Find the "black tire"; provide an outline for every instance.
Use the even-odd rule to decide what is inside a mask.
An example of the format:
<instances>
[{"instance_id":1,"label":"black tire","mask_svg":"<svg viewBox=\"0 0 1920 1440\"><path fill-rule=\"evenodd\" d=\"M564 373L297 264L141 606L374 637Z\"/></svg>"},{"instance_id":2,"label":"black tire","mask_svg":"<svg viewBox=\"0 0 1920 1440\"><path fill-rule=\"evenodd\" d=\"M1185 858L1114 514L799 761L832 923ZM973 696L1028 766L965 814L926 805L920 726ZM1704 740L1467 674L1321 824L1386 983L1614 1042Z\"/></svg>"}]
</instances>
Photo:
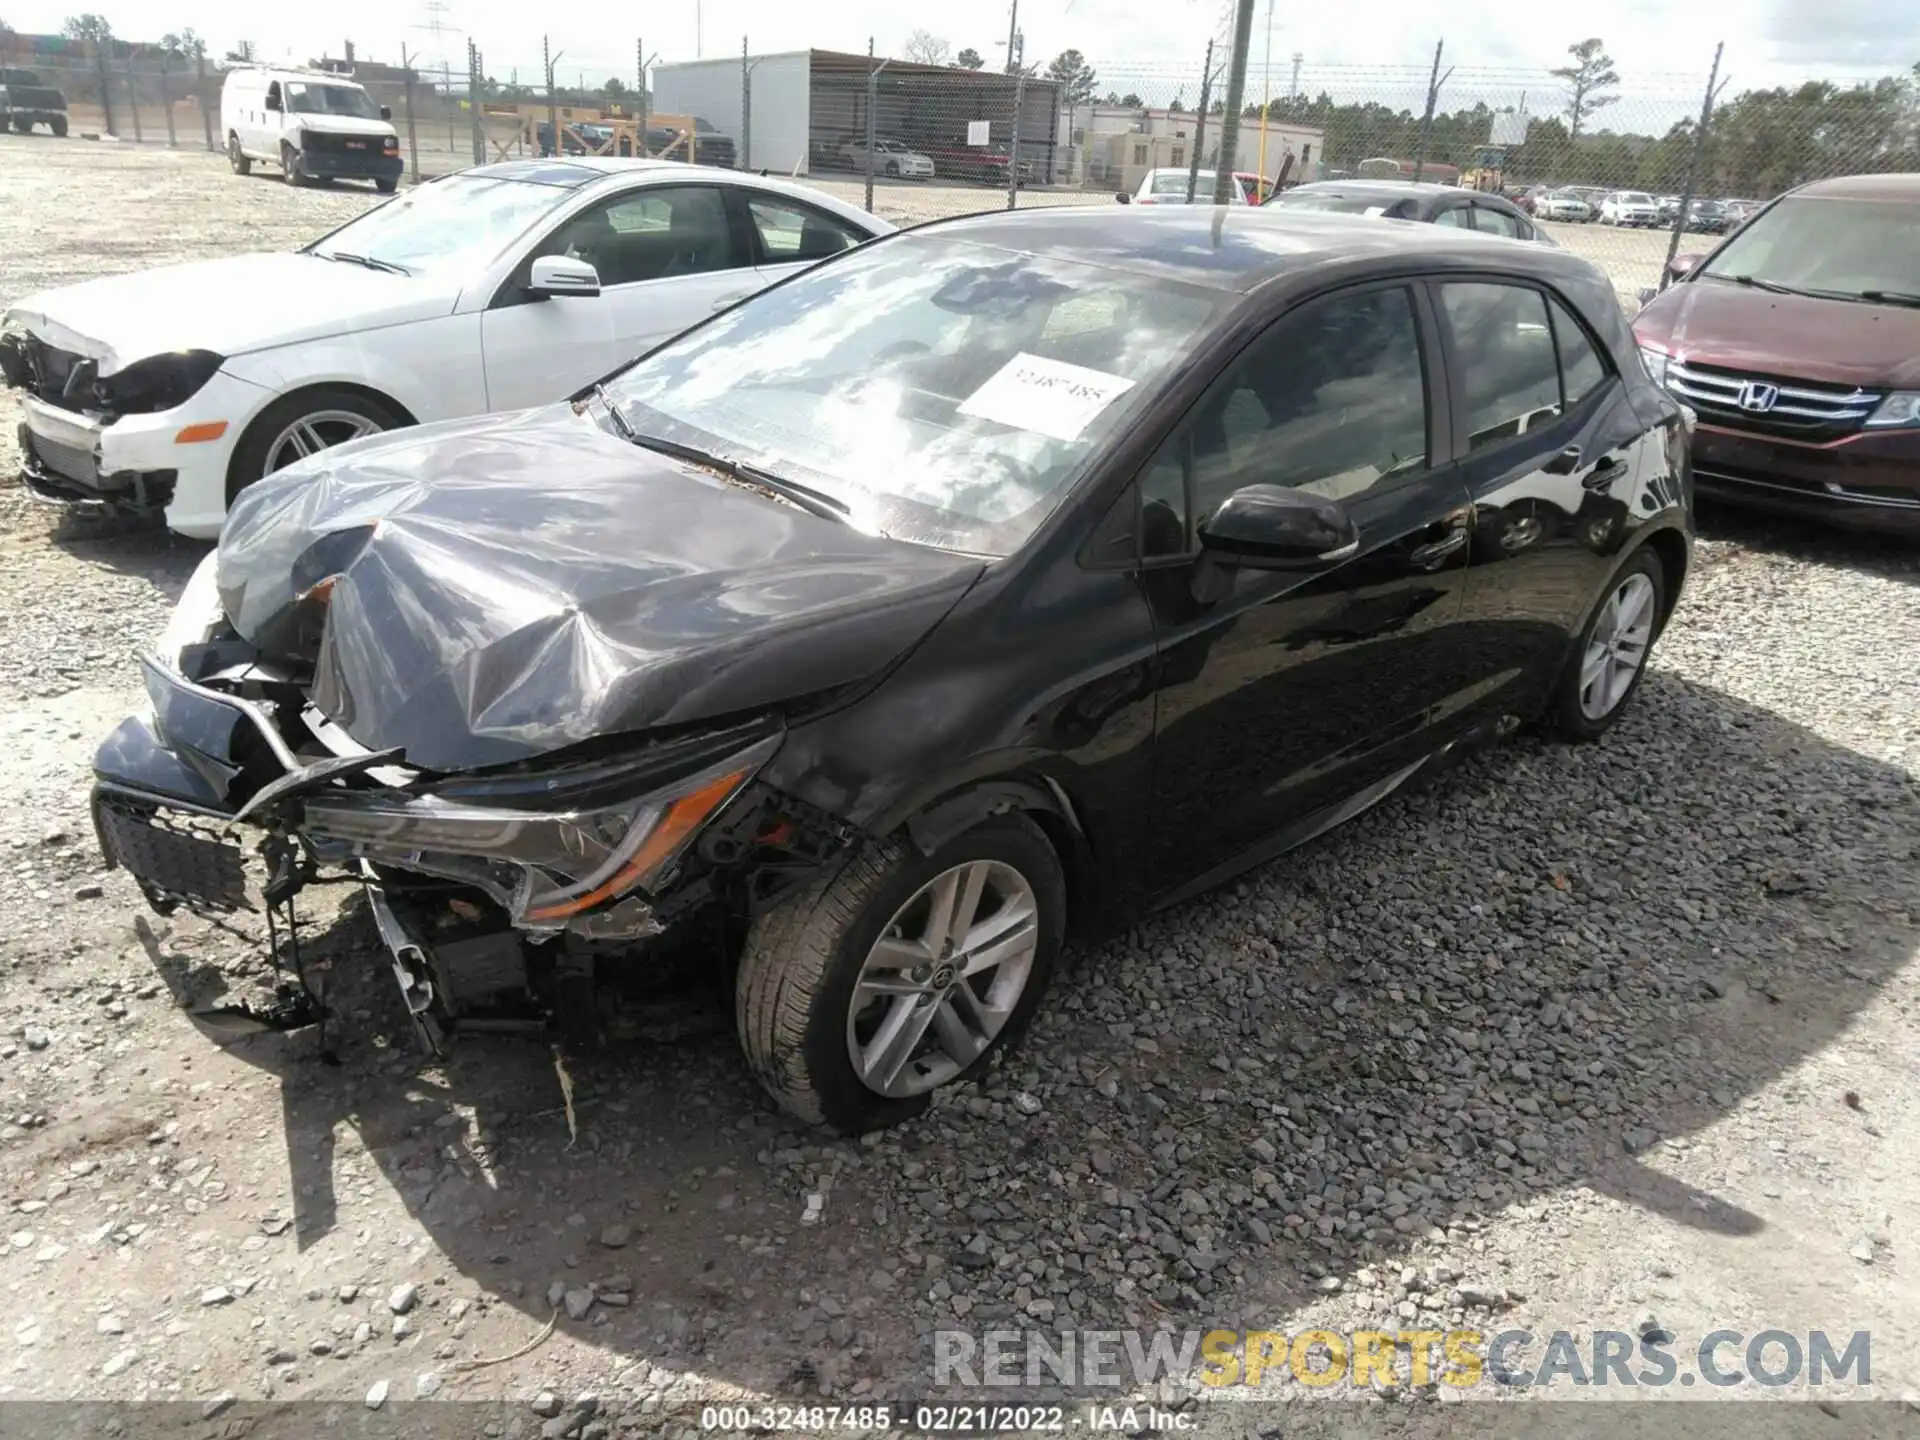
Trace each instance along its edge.
<instances>
[{"instance_id":1,"label":"black tire","mask_svg":"<svg viewBox=\"0 0 1920 1440\"><path fill-rule=\"evenodd\" d=\"M1644 545L1614 572L1583 627L1551 699L1547 718L1550 729L1560 738L1571 743L1584 743L1597 739L1613 726L1627 709L1646 675L1653 645L1658 639L1667 607L1667 582L1659 555ZM1591 717L1582 709L1582 670L1591 636L1614 595L1635 575L1645 575L1652 585L1652 625L1641 660L1625 690L1602 716Z\"/></svg>"},{"instance_id":2,"label":"black tire","mask_svg":"<svg viewBox=\"0 0 1920 1440\"><path fill-rule=\"evenodd\" d=\"M33 127L33 123L20 116L10 117L11 128L16 132L23 135L30 133Z\"/></svg>"},{"instance_id":3,"label":"black tire","mask_svg":"<svg viewBox=\"0 0 1920 1440\"><path fill-rule=\"evenodd\" d=\"M977 1075L1024 1029L1045 993L1064 938L1067 893L1060 862L1045 834L1023 815L1005 815L988 820L960 834L930 857L899 839L873 844L838 872L752 924L740 963L735 994L737 1028L750 1070L781 1107L803 1120L845 1133L860 1133L906 1120L926 1108L927 1095L892 1099L866 1087L848 1054L849 1014L862 965L882 929L920 888L947 869L969 860L991 859L1014 867L1032 888L1037 909L1038 945L1024 990L1002 1030L974 1061L946 1082L950 1087Z\"/></svg>"},{"instance_id":4,"label":"black tire","mask_svg":"<svg viewBox=\"0 0 1920 1440\"><path fill-rule=\"evenodd\" d=\"M398 177L393 178L376 178L373 183L378 193L385 195L391 195L396 192L398 185Z\"/></svg>"},{"instance_id":5,"label":"black tire","mask_svg":"<svg viewBox=\"0 0 1920 1440\"><path fill-rule=\"evenodd\" d=\"M68 133L68 120L64 117L56 117L50 123L50 128L55 138L64 138Z\"/></svg>"},{"instance_id":6,"label":"black tire","mask_svg":"<svg viewBox=\"0 0 1920 1440\"><path fill-rule=\"evenodd\" d=\"M899 168L897 162L890 161L886 164L885 171L886 176L890 178L898 178L899 174Z\"/></svg>"},{"instance_id":7,"label":"black tire","mask_svg":"<svg viewBox=\"0 0 1920 1440\"><path fill-rule=\"evenodd\" d=\"M250 174L252 161L244 154L237 134L229 133L227 150L230 167L235 175L244 177Z\"/></svg>"},{"instance_id":8,"label":"black tire","mask_svg":"<svg viewBox=\"0 0 1920 1440\"><path fill-rule=\"evenodd\" d=\"M307 178L300 154L290 145L283 143L280 154L283 178L287 185L298 188L306 183Z\"/></svg>"},{"instance_id":9,"label":"black tire","mask_svg":"<svg viewBox=\"0 0 1920 1440\"><path fill-rule=\"evenodd\" d=\"M375 422L382 431L400 428L409 422L390 408L355 391L323 386L297 392L270 404L247 429L235 451L229 466L227 497L229 506L242 490L264 476L269 447L287 427L303 416L325 411L346 411Z\"/></svg>"}]
</instances>

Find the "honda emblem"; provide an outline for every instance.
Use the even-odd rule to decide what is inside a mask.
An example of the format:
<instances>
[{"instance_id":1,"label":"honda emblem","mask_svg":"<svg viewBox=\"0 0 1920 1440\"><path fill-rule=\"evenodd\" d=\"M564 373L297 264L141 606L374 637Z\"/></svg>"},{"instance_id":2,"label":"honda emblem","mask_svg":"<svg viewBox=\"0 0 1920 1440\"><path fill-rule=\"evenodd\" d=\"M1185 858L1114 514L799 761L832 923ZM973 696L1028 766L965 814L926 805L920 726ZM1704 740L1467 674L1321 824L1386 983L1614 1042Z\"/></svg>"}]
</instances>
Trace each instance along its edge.
<instances>
[{"instance_id":1,"label":"honda emblem","mask_svg":"<svg viewBox=\"0 0 1920 1440\"><path fill-rule=\"evenodd\" d=\"M1742 383L1736 397L1736 403L1741 410L1752 413L1769 413L1778 402L1780 390L1777 385L1756 381L1747 381Z\"/></svg>"}]
</instances>

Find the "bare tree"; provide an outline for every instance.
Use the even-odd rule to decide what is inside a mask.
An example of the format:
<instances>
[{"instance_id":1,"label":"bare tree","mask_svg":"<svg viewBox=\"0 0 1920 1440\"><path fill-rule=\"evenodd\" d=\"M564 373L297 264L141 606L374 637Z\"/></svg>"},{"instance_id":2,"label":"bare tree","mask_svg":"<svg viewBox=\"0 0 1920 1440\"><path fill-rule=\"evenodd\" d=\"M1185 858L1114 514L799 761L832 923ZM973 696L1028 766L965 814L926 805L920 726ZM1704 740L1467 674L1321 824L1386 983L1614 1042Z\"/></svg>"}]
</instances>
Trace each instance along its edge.
<instances>
[{"instance_id":1,"label":"bare tree","mask_svg":"<svg viewBox=\"0 0 1920 1440\"><path fill-rule=\"evenodd\" d=\"M935 36L925 29L917 29L909 35L905 45L904 53L907 60L928 65L946 65L952 52L949 42L942 38Z\"/></svg>"},{"instance_id":2,"label":"bare tree","mask_svg":"<svg viewBox=\"0 0 1920 1440\"><path fill-rule=\"evenodd\" d=\"M1566 111L1570 140L1578 140L1583 122L1594 112L1616 102L1619 96L1608 92L1619 86L1620 78L1600 38L1589 38L1567 47L1573 63L1550 72L1567 83Z\"/></svg>"}]
</instances>

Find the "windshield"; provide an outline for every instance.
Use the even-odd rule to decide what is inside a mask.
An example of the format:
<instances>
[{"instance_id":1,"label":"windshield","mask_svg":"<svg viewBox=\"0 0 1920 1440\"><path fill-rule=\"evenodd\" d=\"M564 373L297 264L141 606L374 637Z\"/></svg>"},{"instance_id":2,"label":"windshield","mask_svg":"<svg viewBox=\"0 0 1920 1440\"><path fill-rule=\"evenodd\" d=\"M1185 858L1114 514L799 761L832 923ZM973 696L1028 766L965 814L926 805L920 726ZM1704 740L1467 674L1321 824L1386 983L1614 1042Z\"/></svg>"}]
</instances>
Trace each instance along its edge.
<instances>
[{"instance_id":1,"label":"windshield","mask_svg":"<svg viewBox=\"0 0 1920 1440\"><path fill-rule=\"evenodd\" d=\"M285 87L287 110L294 113L353 117L374 120L379 119L378 109L365 91L355 86L298 82L288 82Z\"/></svg>"},{"instance_id":2,"label":"windshield","mask_svg":"<svg viewBox=\"0 0 1920 1440\"><path fill-rule=\"evenodd\" d=\"M1920 203L1906 202L1803 198L1787 198L1747 223L1699 272L1710 277L1745 277L1798 289L1856 294L1869 290L1920 292Z\"/></svg>"},{"instance_id":3,"label":"windshield","mask_svg":"<svg viewBox=\"0 0 1920 1440\"><path fill-rule=\"evenodd\" d=\"M1189 181L1188 173L1180 171L1161 171L1154 174L1151 192L1154 196L1186 195ZM1196 199L1211 199L1216 181L1216 173L1207 169L1197 172L1195 193Z\"/></svg>"},{"instance_id":4,"label":"windshield","mask_svg":"<svg viewBox=\"0 0 1920 1440\"><path fill-rule=\"evenodd\" d=\"M486 263L545 214L568 199L572 192L553 186L489 178L455 176L422 186L362 215L309 248L315 255L358 255L400 267L413 274L469 268Z\"/></svg>"},{"instance_id":5,"label":"windshield","mask_svg":"<svg viewBox=\"0 0 1920 1440\"><path fill-rule=\"evenodd\" d=\"M935 236L908 236L846 255L759 296L649 356L608 387L638 434L694 446L823 492L848 508L850 523L870 533L976 554L1005 555L1018 548L1059 504L1097 449L1152 398L1162 378L1179 365L1225 299L1210 290Z\"/></svg>"}]
</instances>

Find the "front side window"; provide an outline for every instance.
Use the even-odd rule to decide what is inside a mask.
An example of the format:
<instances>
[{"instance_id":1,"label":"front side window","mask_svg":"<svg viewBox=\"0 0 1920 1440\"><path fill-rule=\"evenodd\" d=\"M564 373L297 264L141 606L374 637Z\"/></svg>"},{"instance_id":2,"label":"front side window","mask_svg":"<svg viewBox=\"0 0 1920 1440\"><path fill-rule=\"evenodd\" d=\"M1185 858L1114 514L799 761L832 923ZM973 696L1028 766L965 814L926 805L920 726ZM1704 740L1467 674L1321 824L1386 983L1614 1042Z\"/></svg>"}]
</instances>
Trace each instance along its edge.
<instances>
[{"instance_id":1,"label":"front side window","mask_svg":"<svg viewBox=\"0 0 1920 1440\"><path fill-rule=\"evenodd\" d=\"M1502 442L1556 418L1561 412L1559 365L1544 296L1538 291L1520 286L1491 283L1450 283L1440 286L1442 308L1453 337L1459 369L1457 383L1463 393L1471 450Z\"/></svg>"},{"instance_id":2,"label":"front side window","mask_svg":"<svg viewBox=\"0 0 1920 1440\"><path fill-rule=\"evenodd\" d=\"M846 506L850 523L870 533L977 554L1006 555L1019 547L1070 492L1106 441L1150 400L1232 299L1221 292L933 235L896 237L841 257L754 298L653 353L609 386L612 396L636 431L693 446L807 485Z\"/></svg>"},{"instance_id":3,"label":"front side window","mask_svg":"<svg viewBox=\"0 0 1920 1440\"><path fill-rule=\"evenodd\" d=\"M1165 457L1176 454L1190 476L1193 514L1203 521L1233 492L1251 484L1280 484L1339 501L1426 466L1428 432L1424 370L1411 296L1404 287L1323 297L1284 317L1242 357L1169 441L1149 473L1146 494L1165 487L1160 483Z\"/></svg>"},{"instance_id":4,"label":"front side window","mask_svg":"<svg viewBox=\"0 0 1920 1440\"><path fill-rule=\"evenodd\" d=\"M563 254L593 265L605 287L712 272L743 266L748 259L737 253L721 190L711 185L654 186L597 204L560 227L540 248L540 254Z\"/></svg>"},{"instance_id":5,"label":"front side window","mask_svg":"<svg viewBox=\"0 0 1920 1440\"><path fill-rule=\"evenodd\" d=\"M748 206L767 263L776 264L825 259L859 243L867 237L844 222L808 205L758 197L749 199Z\"/></svg>"}]
</instances>

